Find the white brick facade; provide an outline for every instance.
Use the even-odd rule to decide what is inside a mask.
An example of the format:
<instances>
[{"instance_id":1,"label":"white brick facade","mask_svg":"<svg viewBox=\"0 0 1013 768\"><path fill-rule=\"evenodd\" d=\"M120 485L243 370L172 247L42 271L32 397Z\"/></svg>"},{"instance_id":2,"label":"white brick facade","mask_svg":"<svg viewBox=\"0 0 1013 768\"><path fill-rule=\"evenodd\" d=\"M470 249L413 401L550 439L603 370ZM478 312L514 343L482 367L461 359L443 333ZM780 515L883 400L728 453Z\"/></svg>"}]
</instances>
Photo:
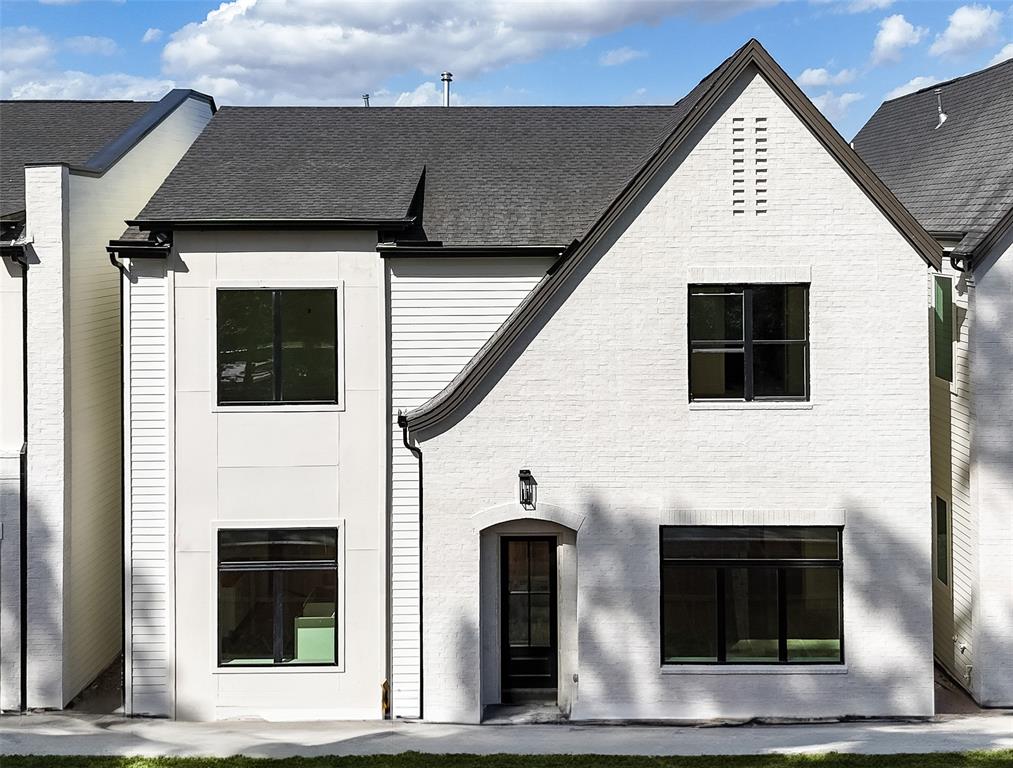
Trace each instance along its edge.
<instances>
[{"instance_id":1,"label":"white brick facade","mask_svg":"<svg viewBox=\"0 0 1013 768\"><path fill-rule=\"evenodd\" d=\"M530 468L539 482L539 505L556 505L563 519L582 520L576 538L576 687L570 712L574 719L859 715L929 715L933 712L930 565L930 496L925 263L761 78L747 75L732 87L591 260L593 264L539 329L530 332L515 360L497 371L489 392L443 434L421 435L425 476L424 618L425 717L432 720L478 721L482 715L483 624L480 608L480 540L474 516L494 506L512 506L516 519L528 516L515 502L518 468ZM661 669L660 655L658 530L680 510L694 519L782 524L799 519L844 520L844 578L845 666L819 669ZM784 273L810 275L811 400L810 404L688 404L686 289L691 280L777 281ZM746 195L733 194L734 127L747 127ZM764 154L752 143L759 123L767 129ZM768 166L766 186L757 184L757 166Z\"/></svg>"}]
</instances>

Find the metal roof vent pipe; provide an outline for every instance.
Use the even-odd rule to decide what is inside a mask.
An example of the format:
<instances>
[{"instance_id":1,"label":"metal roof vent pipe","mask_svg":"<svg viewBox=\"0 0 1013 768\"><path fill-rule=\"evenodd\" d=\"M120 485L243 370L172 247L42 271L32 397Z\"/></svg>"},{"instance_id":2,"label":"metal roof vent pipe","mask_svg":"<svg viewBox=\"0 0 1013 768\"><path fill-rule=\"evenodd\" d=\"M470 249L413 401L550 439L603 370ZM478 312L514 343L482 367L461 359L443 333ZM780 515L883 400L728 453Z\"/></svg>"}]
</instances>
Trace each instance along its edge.
<instances>
[{"instance_id":1,"label":"metal roof vent pipe","mask_svg":"<svg viewBox=\"0 0 1013 768\"><path fill-rule=\"evenodd\" d=\"M941 89L936 88L935 91L937 98L938 122L934 130L942 126L947 119L947 114L943 111Z\"/></svg>"},{"instance_id":2,"label":"metal roof vent pipe","mask_svg":"<svg viewBox=\"0 0 1013 768\"><path fill-rule=\"evenodd\" d=\"M450 87L453 77L452 73L448 71L441 74L441 80L444 86L444 94L443 107L450 107Z\"/></svg>"},{"instance_id":3,"label":"metal roof vent pipe","mask_svg":"<svg viewBox=\"0 0 1013 768\"><path fill-rule=\"evenodd\" d=\"M363 93L362 96L364 107L369 107L370 105L369 101L370 97L371 96L367 93Z\"/></svg>"}]
</instances>

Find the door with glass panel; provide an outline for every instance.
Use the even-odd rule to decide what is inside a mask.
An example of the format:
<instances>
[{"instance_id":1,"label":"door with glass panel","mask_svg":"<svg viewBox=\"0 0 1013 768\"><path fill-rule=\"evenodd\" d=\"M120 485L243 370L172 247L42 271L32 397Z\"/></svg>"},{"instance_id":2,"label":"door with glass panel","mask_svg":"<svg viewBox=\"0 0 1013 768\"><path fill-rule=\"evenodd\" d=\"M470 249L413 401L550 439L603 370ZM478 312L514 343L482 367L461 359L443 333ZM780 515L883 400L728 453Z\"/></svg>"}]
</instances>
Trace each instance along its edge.
<instances>
[{"instance_id":1,"label":"door with glass panel","mask_svg":"<svg viewBox=\"0 0 1013 768\"><path fill-rule=\"evenodd\" d=\"M556 537L508 537L501 540L501 556L502 702L507 703L527 701L555 701L557 689L556 564Z\"/></svg>"}]
</instances>

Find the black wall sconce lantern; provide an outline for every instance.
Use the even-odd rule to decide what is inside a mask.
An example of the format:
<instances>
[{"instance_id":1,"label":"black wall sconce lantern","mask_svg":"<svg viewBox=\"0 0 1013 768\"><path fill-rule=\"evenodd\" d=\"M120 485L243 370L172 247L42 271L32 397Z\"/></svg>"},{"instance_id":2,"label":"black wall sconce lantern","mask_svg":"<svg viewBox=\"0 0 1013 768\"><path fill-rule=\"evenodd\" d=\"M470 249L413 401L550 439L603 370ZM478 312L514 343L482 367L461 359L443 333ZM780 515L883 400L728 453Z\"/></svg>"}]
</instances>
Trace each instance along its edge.
<instances>
[{"instance_id":1,"label":"black wall sconce lantern","mask_svg":"<svg viewBox=\"0 0 1013 768\"><path fill-rule=\"evenodd\" d=\"M537 496L537 483L529 469L523 469L519 471L519 501L523 508L529 510L533 510L536 508Z\"/></svg>"}]
</instances>

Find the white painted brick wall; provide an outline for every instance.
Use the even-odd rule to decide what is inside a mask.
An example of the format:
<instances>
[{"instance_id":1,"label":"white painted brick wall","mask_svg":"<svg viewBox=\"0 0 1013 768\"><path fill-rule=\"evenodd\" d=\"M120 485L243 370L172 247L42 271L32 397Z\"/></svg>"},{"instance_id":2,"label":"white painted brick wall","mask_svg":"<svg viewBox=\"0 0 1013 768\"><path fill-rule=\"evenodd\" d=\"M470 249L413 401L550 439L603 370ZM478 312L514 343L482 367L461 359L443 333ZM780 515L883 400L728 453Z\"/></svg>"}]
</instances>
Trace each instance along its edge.
<instances>
[{"instance_id":1,"label":"white painted brick wall","mask_svg":"<svg viewBox=\"0 0 1013 768\"><path fill-rule=\"evenodd\" d=\"M13 710L20 706L20 551L19 541L20 519L20 458L15 455L0 453L0 524L3 532L0 541L0 710Z\"/></svg>"},{"instance_id":2,"label":"white painted brick wall","mask_svg":"<svg viewBox=\"0 0 1013 768\"><path fill-rule=\"evenodd\" d=\"M1013 232L1009 232L975 268L975 324L972 330L974 409L976 416L972 448L972 483L978 520L978 601L975 619L975 668L971 676L981 704L993 706L1013 706L1013 331Z\"/></svg>"},{"instance_id":3,"label":"white painted brick wall","mask_svg":"<svg viewBox=\"0 0 1013 768\"><path fill-rule=\"evenodd\" d=\"M28 423L29 530L28 597L29 624L28 707L58 707L64 706L63 671L65 557L64 549L69 473L66 400L69 372L66 339L67 298L68 196L69 181L66 166L27 167L26 171L26 217L29 235L35 239L29 255L30 269L28 296L30 319L28 330L28 378L31 401Z\"/></svg>"},{"instance_id":4,"label":"white painted brick wall","mask_svg":"<svg viewBox=\"0 0 1013 768\"><path fill-rule=\"evenodd\" d=\"M479 404L460 423L422 443L425 459L425 671L426 719L474 721L479 718L479 542L469 520L477 511L515 499L518 468L530 467L539 482L539 500L573 510L587 518L578 535L578 687L573 718L681 718L845 715L927 715L933 712L927 358L925 264L760 78L755 78L732 90L672 165L638 215L628 217L616 241ZM844 539L846 674L664 674L660 668L658 525L674 509L752 509L845 509L847 518ZM766 265L811 269L811 408L697 409L687 404L686 295L689 269L722 266L754 275ZM768 151L767 213L732 214L731 118L767 117Z\"/></svg>"}]
</instances>

